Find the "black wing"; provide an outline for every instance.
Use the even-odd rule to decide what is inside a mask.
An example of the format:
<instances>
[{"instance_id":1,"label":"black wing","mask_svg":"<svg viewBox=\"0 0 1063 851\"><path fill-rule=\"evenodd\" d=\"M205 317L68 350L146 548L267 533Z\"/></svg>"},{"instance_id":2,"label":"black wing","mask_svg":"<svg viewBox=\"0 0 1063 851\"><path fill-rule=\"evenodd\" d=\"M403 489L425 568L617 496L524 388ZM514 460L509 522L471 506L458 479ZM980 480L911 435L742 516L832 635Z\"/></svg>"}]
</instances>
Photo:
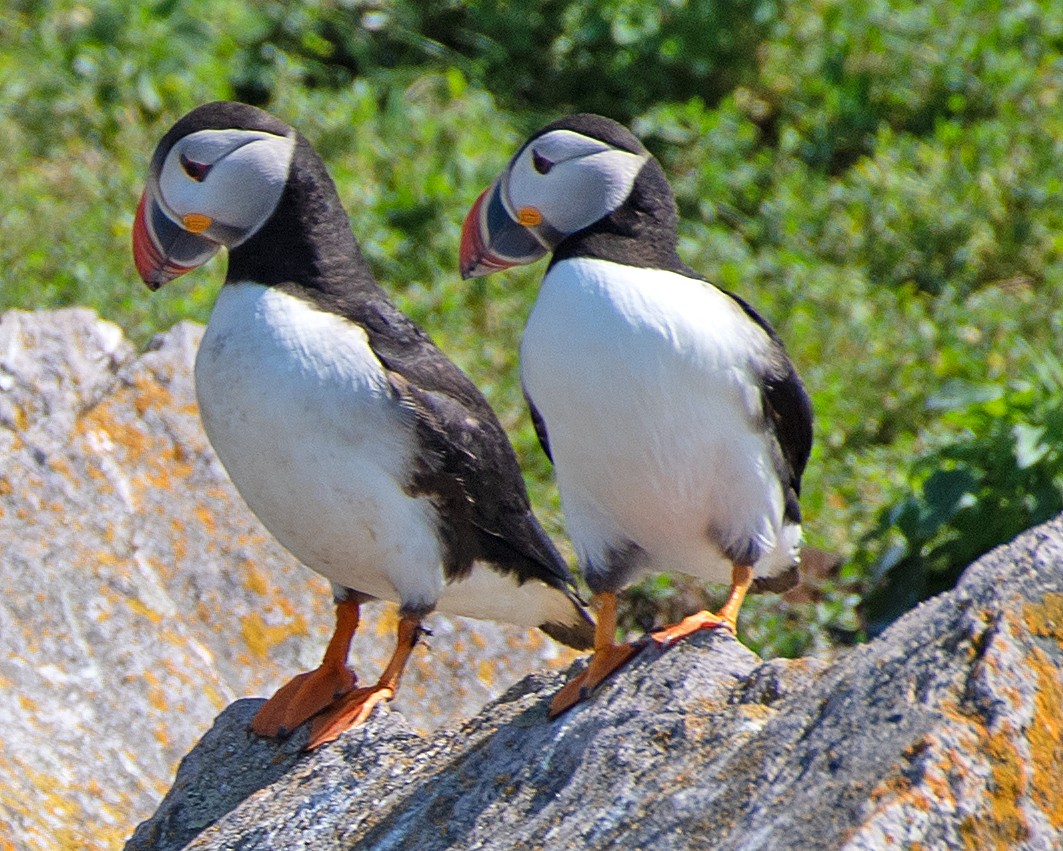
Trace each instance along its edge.
<instances>
[{"instance_id":1,"label":"black wing","mask_svg":"<svg viewBox=\"0 0 1063 851\"><path fill-rule=\"evenodd\" d=\"M722 290L733 299L754 322L766 332L772 343L772 356L764 365L759 375L766 418L781 451L780 475L786 494L786 517L793 522L800 522L801 516L798 500L800 493L800 481L810 455L813 439L813 416L811 400L786 351L783 342L769 322L744 300L732 293Z\"/></svg>"},{"instance_id":2,"label":"black wing","mask_svg":"<svg viewBox=\"0 0 1063 851\"><path fill-rule=\"evenodd\" d=\"M549 460L553 463L552 453L550 448L548 434L545 421L529 396L526 389L522 388L523 394L530 413L533 426L541 447Z\"/></svg>"},{"instance_id":3,"label":"black wing","mask_svg":"<svg viewBox=\"0 0 1063 851\"><path fill-rule=\"evenodd\" d=\"M442 532L449 552L448 576L461 575L471 569L472 561L481 558L515 571L522 580L534 577L570 591L574 586L573 578L560 554L532 511L516 456L506 434L490 406L469 378L435 346L428 336L386 300L375 304L357 319L367 330L372 348L388 371L390 383L401 405L410 412L422 451L421 460L410 484L411 492L427 494L439 507L445 526Z\"/></svg>"}]
</instances>

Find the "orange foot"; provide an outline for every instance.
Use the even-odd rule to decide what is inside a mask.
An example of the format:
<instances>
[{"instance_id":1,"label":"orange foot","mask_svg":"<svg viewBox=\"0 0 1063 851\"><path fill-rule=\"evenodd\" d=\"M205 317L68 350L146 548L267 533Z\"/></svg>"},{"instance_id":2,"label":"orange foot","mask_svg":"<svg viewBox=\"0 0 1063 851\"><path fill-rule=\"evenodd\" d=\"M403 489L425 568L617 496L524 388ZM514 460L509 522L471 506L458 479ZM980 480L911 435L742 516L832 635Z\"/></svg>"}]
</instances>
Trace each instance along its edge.
<instances>
[{"instance_id":1,"label":"orange foot","mask_svg":"<svg viewBox=\"0 0 1063 851\"><path fill-rule=\"evenodd\" d=\"M397 691L401 677L409 657L421 634L426 631L420 626L420 617L403 616L398 623L396 648L388 665L375 686L349 691L313 721L306 750L312 750L337 738L347 730L366 721L377 704L392 699Z\"/></svg>"},{"instance_id":2,"label":"orange foot","mask_svg":"<svg viewBox=\"0 0 1063 851\"><path fill-rule=\"evenodd\" d=\"M347 730L365 722L379 702L391 700L394 696L394 689L378 685L348 692L313 720L310 730L310 736L305 750L311 750L334 740Z\"/></svg>"},{"instance_id":3,"label":"orange foot","mask_svg":"<svg viewBox=\"0 0 1063 851\"><path fill-rule=\"evenodd\" d=\"M556 717L580 702L588 698L597 686L622 667L642 650L642 644L625 644L619 645L611 644L596 649L586 669L567 683L562 689L557 692L551 702L548 712L550 718Z\"/></svg>"},{"instance_id":4,"label":"orange foot","mask_svg":"<svg viewBox=\"0 0 1063 851\"><path fill-rule=\"evenodd\" d=\"M718 613L703 611L690 615L678 623L652 633L648 637L652 640L666 647L670 647L682 639L701 630L717 628L725 628L733 634L737 634L737 616L743 601L753 579L753 571L751 567L736 564L732 570L732 581L728 598Z\"/></svg>"},{"instance_id":5,"label":"orange foot","mask_svg":"<svg viewBox=\"0 0 1063 851\"><path fill-rule=\"evenodd\" d=\"M285 736L297 727L332 704L337 698L351 691L357 683L356 675L346 665L351 642L359 622L359 605L355 597L337 603L336 611L336 627L319 668L298 676L284 686L262 706L251 723L251 730L258 735L272 737Z\"/></svg>"},{"instance_id":6,"label":"orange foot","mask_svg":"<svg viewBox=\"0 0 1063 851\"><path fill-rule=\"evenodd\" d=\"M734 621L707 611L701 611L686 617L682 621L649 634L648 638L666 647L672 646L683 638L702 630L717 628L723 628L729 630L732 634L736 634L736 625Z\"/></svg>"},{"instance_id":7,"label":"orange foot","mask_svg":"<svg viewBox=\"0 0 1063 851\"><path fill-rule=\"evenodd\" d=\"M643 644L615 644L617 598L615 593L603 592L595 595L592 605L598 612L595 629L595 641L594 652L585 670L570 681L554 696L548 711L549 718L554 718L578 703L588 698L595 688L629 661L642 649Z\"/></svg>"},{"instance_id":8,"label":"orange foot","mask_svg":"<svg viewBox=\"0 0 1063 851\"><path fill-rule=\"evenodd\" d=\"M286 736L297 727L335 703L338 699L351 692L357 683L356 675L349 668L323 667L298 675L274 694L260 709L252 721L251 730L257 735L271 737Z\"/></svg>"}]
</instances>

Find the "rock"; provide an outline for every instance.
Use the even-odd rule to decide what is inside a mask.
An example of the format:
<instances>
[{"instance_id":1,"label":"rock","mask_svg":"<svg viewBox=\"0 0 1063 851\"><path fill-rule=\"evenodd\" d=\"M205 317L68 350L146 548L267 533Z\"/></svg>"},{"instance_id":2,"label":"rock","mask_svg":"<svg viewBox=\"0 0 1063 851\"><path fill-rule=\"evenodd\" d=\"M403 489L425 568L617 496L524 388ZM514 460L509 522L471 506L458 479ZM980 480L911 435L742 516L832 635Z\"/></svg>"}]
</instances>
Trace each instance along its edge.
<instances>
[{"instance_id":1,"label":"rock","mask_svg":"<svg viewBox=\"0 0 1063 851\"><path fill-rule=\"evenodd\" d=\"M127 850L381 849L638 848L671 849L1053 849L1063 844L1063 517L987 555L968 570L958 587L908 613L880 637L830 664L804 660L762 662L728 635L704 632L665 652L650 647L587 703L550 722L545 707L564 675L544 672L528 677L460 728L426 737L414 733L396 711L377 710L368 723L313 754L299 754L298 744L257 741L245 731L256 700L231 705L182 764L172 791L128 843Z\"/></svg>"},{"instance_id":2,"label":"rock","mask_svg":"<svg viewBox=\"0 0 1063 851\"><path fill-rule=\"evenodd\" d=\"M222 708L238 697L269 694L294 674L317 664L334 621L328 584L298 564L271 539L236 495L200 429L190 369L202 328L180 324L138 356L119 328L82 309L39 313L9 312L0 319L0 553L5 588L0 604L0 795L0 848L117 848L152 810L172 779L175 766ZM415 730L460 723L530 670L567 664L574 655L535 631L432 616L431 652L418 647L396 702ZM375 679L393 648L394 607L368 606L353 656L364 681Z\"/></svg>"}]
</instances>

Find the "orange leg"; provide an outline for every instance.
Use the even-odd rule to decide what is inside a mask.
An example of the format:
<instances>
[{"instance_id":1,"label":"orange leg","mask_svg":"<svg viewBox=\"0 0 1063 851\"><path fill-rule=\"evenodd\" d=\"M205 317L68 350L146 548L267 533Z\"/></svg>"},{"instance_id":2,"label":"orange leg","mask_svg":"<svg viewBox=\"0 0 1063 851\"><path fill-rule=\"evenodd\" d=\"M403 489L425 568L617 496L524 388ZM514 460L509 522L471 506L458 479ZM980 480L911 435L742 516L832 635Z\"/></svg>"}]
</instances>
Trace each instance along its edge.
<instances>
[{"instance_id":1,"label":"orange leg","mask_svg":"<svg viewBox=\"0 0 1063 851\"><path fill-rule=\"evenodd\" d=\"M336 604L336 628L326 650L321 664L317 669L297 676L278 691L260 709L251 723L251 730L258 735L271 737L284 736L331 704L340 696L351 691L357 683L357 676L346 665L350 644L359 623L359 604L354 598Z\"/></svg>"},{"instance_id":2,"label":"orange leg","mask_svg":"<svg viewBox=\"0 0 1063 851\"><path fill-rule=\"evenodd\" d=\"M402 617L398 623L396 648L388 665L375 686L350 691L314 719L306 749L311 750L336 739L345 731L366 721L374 708L379 702L392 699L398 688L401 677L410 655L422 631L419 617Z\"/></svg>"},{"instance_id":3,"label":"orange leg","mask_svg":"<svg viewBox=\"0 0 1063 851\"><path fill-rule=\"evenodd\" d=\"M641 645L624 644L619 646L615 642L616 620L616 595L610 591L595 595L592 605L599 611L596 623L594 652L586 669L567 683L553 698L548 713L552 719L588 697L597 686L630 660L641 650Z\"/></svg>"},{"instance_id":4,"label":"orange leg","mask_svg":"<svg viewBox=\"0 0 1063 851\"><path fill-rule=\"evenodd\" d=\"M753 568L746 566L733 566L732 583L728 599L718 613L703 611L690 615L678 623L650 634L651 639L666 646L671 646L680 640L700 630L721 627L728 629L733 633L737 633L737 616L745 596L753 580Z\"/></svg>"}]
</instances>

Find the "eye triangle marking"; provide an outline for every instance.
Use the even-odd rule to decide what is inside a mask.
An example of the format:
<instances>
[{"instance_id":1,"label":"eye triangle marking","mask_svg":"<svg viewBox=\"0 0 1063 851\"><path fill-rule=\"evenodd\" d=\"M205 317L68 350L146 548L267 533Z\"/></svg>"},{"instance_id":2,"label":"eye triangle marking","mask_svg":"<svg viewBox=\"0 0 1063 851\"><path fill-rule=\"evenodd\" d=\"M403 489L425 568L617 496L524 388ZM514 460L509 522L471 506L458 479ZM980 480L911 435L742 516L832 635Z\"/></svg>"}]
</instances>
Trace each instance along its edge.
<instances>
[{"instance_id":1,"label":"eye triangle marking","mask_svg":"<svg viewBox=\"0 0 1063 851\"><path fill-rule=\"evenodd\" d=\"M532 162L534 170L541 175L545 175L551 170L555 163L540 154L533 147L532 152Z\"/></svg>"},{"instance_id":2,"label":"eye triangle marking","mask_svg":"<svg viewBox=\"0 0 1063 851\"><path fill-rule=\"evenodd\" d=\"M200 163L190 159L182 152L179 156L179 163L186 174L192 179L198 182L202 182L206 177L213 165Z\"/></svg>"}]
</instances>

